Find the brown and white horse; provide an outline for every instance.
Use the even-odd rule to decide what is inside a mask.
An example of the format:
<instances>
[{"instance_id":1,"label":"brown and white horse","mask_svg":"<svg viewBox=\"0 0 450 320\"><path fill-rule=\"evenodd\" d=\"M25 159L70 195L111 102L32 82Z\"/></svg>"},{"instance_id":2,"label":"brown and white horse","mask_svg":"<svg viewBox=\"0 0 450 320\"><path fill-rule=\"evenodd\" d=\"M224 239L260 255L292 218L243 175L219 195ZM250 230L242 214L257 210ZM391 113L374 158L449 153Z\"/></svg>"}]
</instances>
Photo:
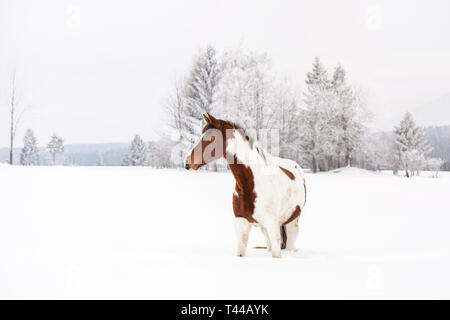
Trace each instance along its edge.
<instances>
[{"instance_id":1,"label":"brown and white horse","mask_svg":"<svg viewBox=\"0 0 450 320\"><path fill-rule=\"evenodd\" d=\"M298 164L294 161L273 156L260 149L245 133L241 128L231 122L217 119L208 114L204 116L207 125L203 128L201 139L186 159L186 168L195 170L224 156L236 182L233 198L233 207L235 218L235 226L238 243L237 255L241 257L245 255L249 232L252 225L259 226L265 236L268 249L272 251L272 257L281 258L281 249L295 250L295 242L298 235L298 220L306 201L306 193L305 178L302 170Z\"/></svg>"}]
</instances>

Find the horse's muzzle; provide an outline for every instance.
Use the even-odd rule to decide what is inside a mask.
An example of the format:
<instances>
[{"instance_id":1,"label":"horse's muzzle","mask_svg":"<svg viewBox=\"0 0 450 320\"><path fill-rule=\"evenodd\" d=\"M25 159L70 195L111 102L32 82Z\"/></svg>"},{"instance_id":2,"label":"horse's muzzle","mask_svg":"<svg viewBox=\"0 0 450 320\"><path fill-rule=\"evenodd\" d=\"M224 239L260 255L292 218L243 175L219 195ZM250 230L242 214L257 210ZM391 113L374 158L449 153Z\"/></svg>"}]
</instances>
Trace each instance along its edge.
<instances>
[{"instance_id":1,"label":"horse's muzzle","mask_svg":"<svg viewBox=\"0 0 450 320\"><path fill-rule=\"evenodd\" d=\"M185 168L185 169L189 170L192 169L196 171L201 166L197 164L190 164L187 162L186 161Z\"/></svg>"}]
</instances>

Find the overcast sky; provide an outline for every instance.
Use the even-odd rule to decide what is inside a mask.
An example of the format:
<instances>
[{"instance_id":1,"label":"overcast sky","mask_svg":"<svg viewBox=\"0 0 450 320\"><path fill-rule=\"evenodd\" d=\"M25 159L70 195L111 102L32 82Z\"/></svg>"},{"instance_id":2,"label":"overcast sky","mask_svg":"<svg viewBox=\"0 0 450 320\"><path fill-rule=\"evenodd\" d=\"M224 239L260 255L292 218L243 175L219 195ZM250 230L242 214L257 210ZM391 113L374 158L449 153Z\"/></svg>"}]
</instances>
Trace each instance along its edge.
<instances>
[{"instance_id":1,"label":"overcast sky","mask_svg":"<svg viewBox=\"0 0 450 320\"><path fill-rule=\"evenodd\" d=\"M260 52L267 51L278 71L292 77L301 90L306 72L310 70L314 56L320 56L329 69L340 63L347 69L351 82L367 91L369 104L375 114L374 127L388 129L398 121L405 110L417 111L419 124L450 124L450 106L439 115L429 115L422 107L450 93L450 1L365 1L359 0L335 1L194 0L128 1L66 1L62 0L44 1L0 0L0 146L8 145L7 104L12 67L16 65L18 86L22 105L27 107L17 141L20 146L25 129L30 127L34 129L41 145L47 142L51 133L56 131L68 143L90 143L130 141L137 132L147 140L157 137L164 125L161 105L176 76L185 72L191 62L193 54L208 43L217 47L219 51L241 44L248 49Z\"/></svg>"}]
</instances>

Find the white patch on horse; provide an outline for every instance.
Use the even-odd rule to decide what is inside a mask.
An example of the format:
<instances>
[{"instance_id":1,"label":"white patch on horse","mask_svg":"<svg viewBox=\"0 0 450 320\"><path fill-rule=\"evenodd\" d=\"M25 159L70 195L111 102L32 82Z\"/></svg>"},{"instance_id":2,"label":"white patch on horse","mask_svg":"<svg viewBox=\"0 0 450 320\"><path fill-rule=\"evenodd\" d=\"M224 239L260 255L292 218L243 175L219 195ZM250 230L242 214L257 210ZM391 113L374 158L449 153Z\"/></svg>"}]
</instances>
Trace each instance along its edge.
<instances>
[{"instance_id":1,"label":"white patch on horse","mask_svg":"<svg viewBox=\"0 0 450 320\"><path fill-rule=\"evenodd\" d=\"M241 257L245 256L246 247L247 247L249 233L251 228L251 224L249 223L247 219L239 217L235 218L235 227L238 244L237 252L237 256Z\"/></svg>"},{"instance_id":2,"label":"white patch on horse","mask_svg":"<svg viewBox=\"0 0 450 320\"><path fill-rule=\"evenodd\" d=\"M268 247L272 247L272 257L281 257L281 239L280 228L291 216L298 205L301 211L305 204L306 198L304 173L298 164L292 160L275 157L262 151L258 151L255 144L251 147L248 141L239 133L236 132L227 142L227 152L233 156L236 156L237 160L251 169L254 177L254 181L256 197L253 218L266 230L268 238ZM295 242L298 232L298 218L287 224L287 249L291 250L295 250ZM286 175L280 168L280 166L289 171L294 175L295 179L293 180ZM241 240L238 245L239 247L238 252L242 251L241 247L243 243Z\"/></svg>"}]
</instances>

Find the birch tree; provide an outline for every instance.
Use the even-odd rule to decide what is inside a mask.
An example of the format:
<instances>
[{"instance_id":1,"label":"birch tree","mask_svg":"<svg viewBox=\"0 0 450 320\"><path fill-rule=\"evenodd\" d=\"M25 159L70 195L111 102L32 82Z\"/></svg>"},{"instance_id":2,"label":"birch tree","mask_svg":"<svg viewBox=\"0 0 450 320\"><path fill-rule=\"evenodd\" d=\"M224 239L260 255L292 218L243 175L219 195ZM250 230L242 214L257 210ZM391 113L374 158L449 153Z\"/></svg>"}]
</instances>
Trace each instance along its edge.
<instances>
[{"instance_id":1,"label":"birch tree","mask_svg":"<svg viewBox=\"0 0 450 320\"><path fill-rule=\"evenodd\" d=\"M186 89L186 84L184 78L180 77L175 82L164 104L164 106L166 117L166 123L170 131L169 135L172 140L175 141L175 148L173 152L171 160L178 165L182 165L188 151L192 144L192 136L190 133L190 128L186 114L186 102L187 98Z\"/></svg>"},{"instance_id":2,"label":"birch tree","mask_svg":"<svg viewBox=\"0 0 450 320\"><path fill-rule=\"evenodd\" d=\"M47 150L50 154L51 155L52 165L62 165L64 162L64 140L60 137L54 133L52 136L50 141L47 145Z\"/></svg>"},{"instance_id":3,"label":"birch tree","mask_svg":"<svg viewBox=\"0 0 450 320\"><path fill-rule=\"evenodd\" d=\"M10 165L13 165L13 151L16 134L22 117L25 110L20 108L19 99L17 92L16 81L16 72L17 71L13 70L11 90L9 100L9 138L10 142L9 161Z\"/></svg>"}]
</instances>

